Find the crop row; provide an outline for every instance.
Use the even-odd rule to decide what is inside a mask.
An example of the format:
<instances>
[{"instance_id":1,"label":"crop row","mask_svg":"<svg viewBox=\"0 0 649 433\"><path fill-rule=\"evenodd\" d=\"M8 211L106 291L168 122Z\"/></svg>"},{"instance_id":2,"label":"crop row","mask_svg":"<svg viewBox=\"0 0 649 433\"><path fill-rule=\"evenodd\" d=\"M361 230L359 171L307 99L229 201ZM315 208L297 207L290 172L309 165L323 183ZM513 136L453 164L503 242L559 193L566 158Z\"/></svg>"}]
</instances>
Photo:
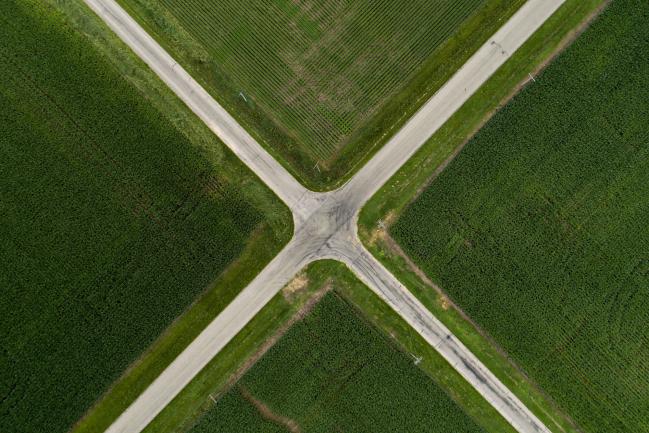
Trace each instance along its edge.
<instances>
[{"instance_id":1,"label":"crop row","mask_svg":"<svg viewBox=\"0 0 649 433\"><path fill-rule=\"evenodd\" d=\"M330 158L344 143L345 138L389 97L405 85L420 66L449 35L481 4L483 0L417 1L403 4L385 0L377 2L356 1L326 2L320 4L296 5L291 2L268 2L259 0L251 3L225 1L216 3L204 0L166 0L162 2L188 31L203 44L225 76L229 78L235 88L256 101L289 134L308 146L306 150L322 161Z\"/></svg>"},{"instance_id":2,"label":"crop row","mask_svg":"<svg viewBox=\"0 0 649 433\"><path fill-rule=\"evenodd\" d=\"M260 213L246 202L236 187L223 178L188 139L159 112L102 57L84 36L52 6L35 0L0 1L0 127L2 134L0 141L0 286L0 432L65 432L91 406L132 361L204 290L241 251L251 231L263 221Z\"/></svg>"},{"instance_id":3,"label":"crop row","mask_svg":"<svg viewBox=\"0 0 649 433\"><path fill-rule=\"evenodd\" d=\"M358 312L336 294L328 294L306 318L299 322L231 389L219 398L214 406L206 412L193 428L192 433L244 431L280 431L265 419L251 403L252 398L263 403L276 415L295 422L302 431L315 432L347 431L375 433L400 431L417 432L478 432L482 431L434 382L413 364L411 356L396 349L389 340L358 316Z\"/></svg>"},{"instance_id":4,"label":"crop row","mask_svg":"<svg viewBox=\"0 0 649 433\"><path fill-rule=\"evenodd\" d=\"M392 230L399 243L450 296L503 346L512 358L587 432L649 432L649 293L647 254L649 250L649 127L649 88L644 84L649 70L649 58L637 54L649 50L649 28L643 22L649 14L649 3L630 0L614 1L600 18L550 67L486 125L455 160L405 212Z\"/></svg>"}]
</instances>

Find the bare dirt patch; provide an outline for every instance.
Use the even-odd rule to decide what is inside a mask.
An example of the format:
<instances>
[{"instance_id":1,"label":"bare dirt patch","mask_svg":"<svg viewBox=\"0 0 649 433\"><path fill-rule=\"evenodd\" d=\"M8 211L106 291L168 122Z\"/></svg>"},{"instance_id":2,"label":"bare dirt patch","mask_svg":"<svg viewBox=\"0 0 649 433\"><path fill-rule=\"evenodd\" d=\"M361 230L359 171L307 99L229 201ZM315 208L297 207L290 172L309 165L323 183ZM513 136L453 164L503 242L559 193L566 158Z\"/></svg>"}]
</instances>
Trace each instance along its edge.
<instances>
[{"instance_id":1,"label":"bare dirt patch","mask_svg":"<svg viewBox=\"0 0 649 433\"><path fill-rule=\"evenodd\" d=\"M303 291L308 287L309 281L308 276L304 273L300 273L284 287L281 291L282 295L287 301L291 302L295 299L296 295Z\"/></svg>"},{"instance_id":2,"label":"bare dirt patch","mask_svg":"<svg viewBox=\"0 0 649 433\"><path fill-rule=\"evenodd\" d=\"M440 296L439 301L442 309L446 311L451 307L451 303L449 299L445 296L441 295L443 296Z\"/></svg>"},{"instance_id":3,"label":"bare dirt patch","mask_svg":"<svg viewBox=\"0 0 649 433\"><path fill-rule=\"evenodd\" d=\"M275 413L263 402L252 395L249 390L242 385L238 385L238 390L243 397L256 408L263 418L274 423L284 427L291 433L301 433L302 431L297 422L292 419Z\"/></svg>"},{"instance_id":4,"label":"bare dirt patch","mask_svg":"<svg viewBox=\"0 0 649 433\"><path fill-rule=\"evenodd\" d=\"M388 231L391 225L396 221L397 215L395 211L391 210L385 215L383 219L379 220L376 228L370 233L369 240L369 245L375 245L377 241L386 241L388 238L391 239Z\"/></svg>"}]
</instances>

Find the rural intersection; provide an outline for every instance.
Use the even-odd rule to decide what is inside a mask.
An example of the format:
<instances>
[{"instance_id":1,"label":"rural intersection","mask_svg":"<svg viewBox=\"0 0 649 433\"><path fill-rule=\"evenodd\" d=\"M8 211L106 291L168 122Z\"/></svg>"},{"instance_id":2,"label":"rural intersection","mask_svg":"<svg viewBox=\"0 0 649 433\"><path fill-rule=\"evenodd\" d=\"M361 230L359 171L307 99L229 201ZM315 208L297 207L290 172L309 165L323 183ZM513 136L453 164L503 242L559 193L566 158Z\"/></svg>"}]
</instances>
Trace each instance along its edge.
<instances>
[{"instance_id":1,"label":"rural intersection","mask_svg":"<svg viewBox=\"0 0 649 433\"><path fill-rule=\"evenodd\" d=\"M113 0L84 0L108 25L241 160L291 209L294 221L294 234L292 239L266 267L198 336L131 405L109 428L107 432L140 432L192 379L296 274L311 262L324 259L334 259L346 264L356 276L386 302L432 346L520 433L550 432L516 397L361 244L357 234L357 219L361 208L397 171L566 0L530 0L485 43L467 62L345 185L333 191L322 193L311 192L300 184L267 152L155 41Z\"/></svg>"}]
</instances>

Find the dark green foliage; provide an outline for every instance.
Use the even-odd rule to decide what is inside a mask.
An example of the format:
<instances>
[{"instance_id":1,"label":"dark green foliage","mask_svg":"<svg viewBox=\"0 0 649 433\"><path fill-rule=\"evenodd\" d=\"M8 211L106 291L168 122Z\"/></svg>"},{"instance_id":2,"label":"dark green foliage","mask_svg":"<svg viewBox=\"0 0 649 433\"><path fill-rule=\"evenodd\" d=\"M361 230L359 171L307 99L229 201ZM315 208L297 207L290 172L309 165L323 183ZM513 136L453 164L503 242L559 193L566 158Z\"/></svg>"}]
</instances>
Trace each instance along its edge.
<instances>
[{"instance_id":1,"label":"dark green foliage","mask_svg":"<svg viewBox=\"0 0 649 433\"><path fill-rule=\"evenodd\" d=\"M198 422L191 432L262 432L273 431L263 418L249 416L254 408L241 390L245 390L256 399L265 404L275 415L294 420L303 432L329 432L346 431L358 433L403 432L447 433L478 432L482 431L433 381L414 365L411 356L395 349L387 339L362 320L354 309L337 295L329 293L303 321L299 322L228 392Z\"/></svg>"},{"instance_id":2,"label":"dark green foliage","mask_svg":"<svg viewBox=\"0 0 649 433\"><path fill-rule=\"evenodd\" d=\"M53 9L31 0L0 1L0 330L0 432L66 432L113 381L192 300L238 255L251 231L262 221L259 213L244 202L234 186L219 175L200 152L137 92L102 56Z\"/></svg>"},{"instance_id":3,"label":"dark green foliage","mask_svg":"<svg viewBox=\"0 0 649 433\"><path fill-rule=\"evenodd\" d=\"M405 213L392 232L411 256L449 293L456 302L506 349L514 359L587 432L649 432L649 207L649 25L649 2L637 0L616 0L596 23L534 83L497 115Z\"/></svg>"},{"instance_id":4,"label":"dark green foliage","mask_svg":"<svg viewBox=\"0 0 649 433\"><path fill-rule=\"evenodd\" d=\"M234 388L220 399L217 405L203 415L190 431L190 433L216 433L220 432L255 433L285 433L288 431L285 426L264 418L257 409L257 408L248 401L242 395L239 388Z\"/></svg>"},{"instance_id":5,"label":"dark green foliage","mask_svg":"<svg viewBox=\"0 0 649 433\"><path fill-rule=\"evenodd\" d=\"M404 2L385 0L294 1L178 0L119 0L209 92L273 153L292 168L300 179L314 189L331 189L360 166L363 160L379 148L381 144L476 51L525 0L419 0Z\"/></svg>"}]
</instances>

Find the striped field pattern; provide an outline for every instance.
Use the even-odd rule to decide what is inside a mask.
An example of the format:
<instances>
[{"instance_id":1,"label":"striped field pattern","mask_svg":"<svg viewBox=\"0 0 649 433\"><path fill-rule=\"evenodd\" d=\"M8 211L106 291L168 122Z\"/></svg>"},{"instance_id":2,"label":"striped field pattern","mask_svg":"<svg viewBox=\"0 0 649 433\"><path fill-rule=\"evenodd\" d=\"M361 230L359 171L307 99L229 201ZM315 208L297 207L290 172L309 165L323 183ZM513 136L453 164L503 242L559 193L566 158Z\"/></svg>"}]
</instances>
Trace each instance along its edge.
<instances>
[{"instance_id":1,"label":"striped field pattern","mask_svg":"<svg viewBox=\"0 0 649 433\"><path fill-rule=\"evenodd\" d=\"M252 0L244 2L237 0L161 0L164 6L193 37L203 45L225 76L248 98L262 108L284 132L303 144L313 159L325 161L333 157L340 148L346 145L350 134L378 110L387 99L405 86L422 64L484 0L412 0L404 3L391 0L333 0L324 2L311 0Z\"/></svg>"}]
</instances>

